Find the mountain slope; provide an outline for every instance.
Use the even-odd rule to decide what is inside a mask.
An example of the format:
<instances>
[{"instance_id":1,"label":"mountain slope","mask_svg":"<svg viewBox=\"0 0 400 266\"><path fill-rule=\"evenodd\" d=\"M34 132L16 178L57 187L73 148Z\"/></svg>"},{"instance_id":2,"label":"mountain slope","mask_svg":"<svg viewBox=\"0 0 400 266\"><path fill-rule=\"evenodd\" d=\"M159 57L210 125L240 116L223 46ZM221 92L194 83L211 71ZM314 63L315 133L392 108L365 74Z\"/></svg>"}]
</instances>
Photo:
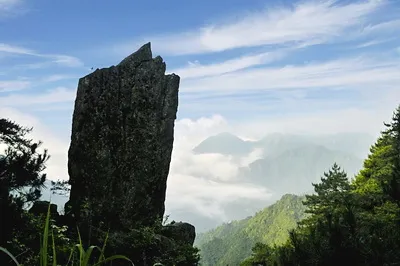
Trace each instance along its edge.
<instances>
[{"instance_id":1,"label":"mountain slope","mask_svg":"<svg viewBox=\"0 0 400 266\"><path fill-rule=\"evenodd\" d=\"M315 136L308 136L313 143L320 145L332 150L339 150L348 153L354 154L355 156L363 158L368 155L371 144L375 142L375 138L369 134L361 133L336 133L338 134Z\"/></svg>"},{"instance_id":2,"label":"mountain slope","mask_svg":"<svg viewBox=\"0 0 400 266\"><path fill-rule=\"evenodd\" d=\"M288 230L295 228L297 222L301 220L304 216L305 207L302 205L303 197L289 194L285 194L279 201L257 213L252 217L222 225L208 232L198 235L195 244L201 249L202 265L206 266L231 265L237 265L251 254L251 249L257 241L269 244L280 244L287 240L288 234Z\"/></svg>"},{"instance_id":3,"label":"mountain slope","mask_svg":"<svg viewBox=\"0 0 400 266\"><path fill-rule=\"evenodd\" d=\"M277 133L268 135L257 141L245 141L229 133L224 133L206 139L193 150L198 153L218 153L232 156L231 161L238 164L235 159L245 158L255 149L262 152L262 156L245 167L240 167L232 182L249 183L267 189L271 195L268 199L249 199L237 201L233 199L221 206L227 219L224 221L242 219L271 204L277 200L283 195L289 193L300 195L306 193L312 192L312 183L319 181L320 177L336 162L352 177L362 166L362 156L354 155L363 147L370 147L363 141L366 137L362 134L336 134L315 136ZM191 221L195 224L198 232L203 232L223 222L217 218L201 219L190 210L185 210L186 217L180 216L173 219L183 219ZM342 148L350 143L355 143L349 148ZM349 152L353 150L355 153Z\"/></svg>"},{"instance_id":4,"label":"mountain slope","mask_svg":"<svg viewBox=\"0 0 400 266\"><path fill-rule=\"evenodd\" d=\"M368 134L360 133L341 133L321 135L312 136L308 135L300 135L288 134L274 133L268 135L253 144L256 147L264 148L264 156L277 155L288 150L294 149L309 145L318 145L333 150L338 150L355 155L359 157L365 157L369 151L370 144L374 142L374 138Z\"/></svg>"},{"instance_id":5,"label":"mountain slope","mask_svg":"<svg viewBox=\"0 0 400 266\"><path fill-rule=\"evenodd\" d=\"M279 194L288 193L301 194L310 191L312 187L311 183L317 181L323 173L332 166L334 162L338 163L348 174L351 178L362 166L363 160L352 155L341 151L331 150L323 146L312 144L307 144L306 146L295 148L284 152L277 156L269 156L263 159L256 160L247 167L242 168L239 174L240 179L245 179L251 183L266 187Z\"/></svg>"},{"instance_id":6,"label":"mountain slope","mask_svg":"<svg viewBox=\"0 0 400 266\"><path fill-rule=\"evenodd\" d=\"M323 146L332 150L340 150L344 152L353 154L359 157L365 157L369 151L370 144L374 142L374 137L363 133L344 133L317 135L316 136L291 134L273 133L269 134L257 141L245 141L230 133L223 133L209 137L196 146L193 150L196 154L217 153L227 155L244 155L250 152L255 148L259 148L264 151L263 156L264 157L272 155L276 156L288 150L299 148L310 144Z\"/></svg>"}]
</instances>

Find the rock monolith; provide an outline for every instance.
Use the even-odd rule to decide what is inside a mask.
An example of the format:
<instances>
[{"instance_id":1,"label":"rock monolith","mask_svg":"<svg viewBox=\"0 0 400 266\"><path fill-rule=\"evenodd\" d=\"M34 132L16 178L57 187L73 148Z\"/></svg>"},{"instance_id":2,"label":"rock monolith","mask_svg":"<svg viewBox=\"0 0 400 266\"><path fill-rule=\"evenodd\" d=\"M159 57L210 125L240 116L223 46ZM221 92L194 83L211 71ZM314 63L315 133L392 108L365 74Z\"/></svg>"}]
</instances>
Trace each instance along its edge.
<instances>
[{"instance_id":1,"label":"rock monolith","mask_svg":"<svg viewBox=\"0 0 400 266\"><path fill-rule=\"evenodd\" d=\"M69 201L65 209L79 221L87 211L91 213L92 223L106 223L107 228L122 229L137 225L149 225L163 216L167 182L174 137L174 126L178 104L178 93L180 78L176 74L165 75L166 65L160 56L153 58L150 43L147 43L136 52L127 57L117 65L97 70L79 80L73 118L71 142L68 154L68 168L71 188Z\"/></svg>"}]
</instances>

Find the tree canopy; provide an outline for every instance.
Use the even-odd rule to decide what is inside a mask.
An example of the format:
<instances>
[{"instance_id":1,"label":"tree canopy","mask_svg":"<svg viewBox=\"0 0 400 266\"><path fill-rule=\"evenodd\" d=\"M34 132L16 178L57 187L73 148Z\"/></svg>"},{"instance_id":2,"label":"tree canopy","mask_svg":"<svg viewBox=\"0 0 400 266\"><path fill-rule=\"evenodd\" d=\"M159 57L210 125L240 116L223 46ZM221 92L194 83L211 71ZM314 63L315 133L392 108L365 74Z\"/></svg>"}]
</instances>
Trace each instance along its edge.
<instances>
[{"instance_id":1,"label":"tree canopy","mask_svg":"<svg viewBox=\"0 0 400 266\"><path fill-rule=\"evenodd\" d=\"M23 210L26 205L39 199L41 195L41 190L46 179L46 174L43 173L46 167L46 161L50 158L45 149L41 154L38 149L42 143L33 141L27 137L31 129L23 127L7 119L2 118L0 121L0 146L4 146L5 150L0 152L0 211L1 215L0 224L0 246L3 246L15 240L15 237L26 228L27 222Z\"/></svg>"},{"instance_id":2,"label":"tree canopy","mask_svg":"<svg viewBox=\"0 0 400 266\"><path fill-rule=\"evenodd\" d=\"M284 245L272 247L264 244L258 244L254 247L252 256L242 263L242 265L360 265L399 265L400 257L400 134L400 107L395 110L391 122L385 124L386 128L381 134L376 143L371 146L370 153L358 175L350 182L346 174L336 163L322 178L319 184L313 184L315 193L307 196L304 205L309 216L300 222L295 230L290 231L290 237Z\"/></svg>"}]
</instances>

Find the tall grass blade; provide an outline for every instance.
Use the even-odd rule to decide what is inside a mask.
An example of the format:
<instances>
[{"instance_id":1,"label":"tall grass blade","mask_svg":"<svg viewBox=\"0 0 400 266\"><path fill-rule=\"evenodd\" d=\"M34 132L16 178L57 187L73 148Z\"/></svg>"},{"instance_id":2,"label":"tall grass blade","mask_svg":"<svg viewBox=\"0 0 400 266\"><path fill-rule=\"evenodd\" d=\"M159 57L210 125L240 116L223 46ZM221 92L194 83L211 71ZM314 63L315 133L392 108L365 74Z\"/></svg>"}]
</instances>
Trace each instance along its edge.
<instances>
[{"instance_id":1,"label":"tall grass blade","mask_svg":"<svg viewBox=\"0 0 400 266\"><path fill-rule=\"evenodd\" d=\"M115 255L105 258L105 249L109 235L108 231L103 245L101 250L98 246L90 246L86 252L82 244L82 240L78 227L77 229L79 240L79 244L74 245L69 256L67 264L68 266L71 261L73 266L74 262L73 256L74 258L75 247L79 253L79 266L89 266L90 258L92 254L94 249L98 249L100 251L100 255L97 263L91 266L98 266L111 261L118 259L122 259L130 262L134 266L133 262L127 257L122 255ZM50 229L50 209L51 205L49 203L44 229L43 236L40 240L40 249L39 260L40 266L48 266L48 242ZM52 254L53 258L52 262L52 266L57 266L56 250L54 232L51 228L52 246ZM5 253L14 261L17 266L22 266L17 260L9 251L4 248L0 247L0 251Z\"/></svg>"},{"instance_id":2,"label":"tall grass blade","mask_svg":"<svg viewBox=\"0 0 400 266\"><path fill-rule=\"evenodd\" d=\"M86 252L85 253L85 257L83 261L83 265L81 266L87 266L89 265L89 261L93 250L94 249L96 248L100 250L101 249L96 246L90 246Z\"/></svg>"},{"instance_id":3,"label":"tall grass blade","mask_svg":"<svg viewBox=\"0 0 400 266\"><path fill-rule=\"evenodd\" d=\"M101 263L99 262L103 259L105 259L104 252L105 254L105 248L108 240L109 234L109 230L106 235L105 242L104 240L103 246L101 250L101 252L97 263Z\"/></svg>"},{"instance_id":4,"label":"tall grass blade","mask_svg":"<svg viewBox=\"0 0 400 266\"><path fill-rule=\"evenodd\" d=\"M70 255L68 259L67 265L69 265L69 263L70 263L73 256L74 250L74 246L71 250Z\"/></svg>"},{"instance_id":5,"label":"tall grass blade","mask_svg":"<svg viewBox=\"0 0 400 266\"><path fill-rule=\"evenodd\" d=\"M21 266L20 265L16 259L7 249L0 247L0 251L1 251L7 254L14 262L17 266Z\"/></svg>"},{"instance_id":6,"label":"tall grass blade","mask_svg":"<svg viewBox=\"0 0 400 266\"><path fill-rule=\"evenodd\" d=\"M49 204L47 214L45 222L43 237L43 240L40 252L40 265L43 266L48 266L48 240L49 230L50 212L50 202Z\"/></svg>"},{"instance_id":7,"label":"tall grass blade","mask_svg":"<svg viewBox=\"0 0 400 266\"><path fill-rule=\"evenodd\" d=\"M81 236L78 227L77 229L79 241L79 244L75 245L78 249L79 251L79 260L80 266L83 266L83 263L82 265L85 255L85 251L83 247Z\"/></svg>"},{"instance_id":8,"label":"tall grass blade","mask_svg":"<svg viewBox=\"0 0 400 266\"><path fill-rule=\"evenodd\" d=\"M51 233L52 231L52 242L53 258L53 266L57 266L56 251L54 237L54 233L52 229Z\"/></svg>"}]
</instances>

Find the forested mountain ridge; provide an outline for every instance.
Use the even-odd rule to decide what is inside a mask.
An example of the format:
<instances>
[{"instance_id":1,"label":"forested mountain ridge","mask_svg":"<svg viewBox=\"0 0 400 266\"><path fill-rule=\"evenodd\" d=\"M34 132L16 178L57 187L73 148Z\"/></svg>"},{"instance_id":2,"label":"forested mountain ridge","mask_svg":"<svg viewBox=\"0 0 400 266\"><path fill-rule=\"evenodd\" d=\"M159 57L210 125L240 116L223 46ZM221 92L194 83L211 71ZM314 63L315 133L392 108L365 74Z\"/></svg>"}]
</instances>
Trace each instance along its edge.
<instances>
[{"instance_id":1,"label":"forested mountain ridge","mask_svg":"<svg viewBox=\"0 0 400 266\"><path fill-rule=\"evenodd\" d=\"M285 266L298 265L400 265L400 118L400 105L394 113L391 123L385 124L387 128L370 148L370 152L361 169L354 178L346 173L345 169L333 161L330 170L324 172L319 182L313 183L314 193L302 197L286 194L281 200L260 212L253 217L223 225L198 237L197 244L201 251L203 265L240 265L244 266L267 265ZM251 256L244 260L251 252L245 248L254 243L252 248ZM241 256L243 261L239 262Z\"/></svg>"},{"instance_id":2,"label":"forested mountain ridge","mask_svg":"<svg viewBox=\"0 0 400 266\"><path fill-rule=\"evenodd\" d=\"M302 203L305 197L287 194L274 204L258 212L252 217L224 224L208 232L198 235L195 244L201 249L202 265L239 265L242 260L251 255L251 247L258 242L269 244L282 244L288 239L288 230L295 228L297 222L304 218L304 207Z\"/></svg>"},{"instance_id":3,"label":"forested mountain ridge","mask_svg":"<svg viewBox=\"0 0 400 266\"><path fill-rule=\"evenodd\" d=\"M350 181L346 173L336 164L322 177L319 183L313 184L315 193L311 195L307 195L304 203L308 216L300 222L296 228L290 231L288 241L282 245L276 246L261 243L257 243L252 249L252 256L241 263L242 266L259 265L275 265L279 266L300 265L365 265L369 266L388 265L399 265L400 257L400 105L394 113L391 123L385 124L386 128L371 149L368 157L364 162L363 168L355 178Z\"/></svg>"}]
</instances>

